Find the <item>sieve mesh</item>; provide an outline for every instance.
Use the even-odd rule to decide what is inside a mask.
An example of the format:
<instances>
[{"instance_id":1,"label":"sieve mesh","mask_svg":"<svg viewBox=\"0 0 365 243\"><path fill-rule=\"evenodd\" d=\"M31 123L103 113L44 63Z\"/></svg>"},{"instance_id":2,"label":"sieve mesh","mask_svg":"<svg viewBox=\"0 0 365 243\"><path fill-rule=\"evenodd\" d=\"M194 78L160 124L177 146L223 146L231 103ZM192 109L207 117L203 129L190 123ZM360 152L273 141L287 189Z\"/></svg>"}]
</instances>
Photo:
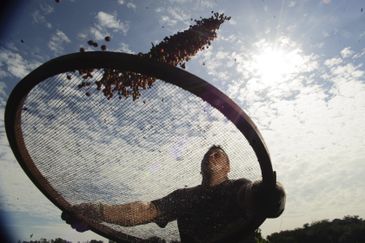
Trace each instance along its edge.
<instances>
[{"instance_id":1,"label":"sieve mesh","mask_svg":"<svg viewBox=\"0 0 365 243\"><path fill-rule=\"evenodd\" d=\"M21 127L26 148L36 167L54 189L68 202L72 205L85 202L115 204L122 204L135 201L149 201L163 197L176 189L198 185L201 181L200 163L205 153L212 144L221 145L230 157L231 169L229 177L233 179L242 177L254 180L261 178L261 170L255 153L245 138L232 122L205 101L183 89L163 81L159 80L150 88L142 91L141 97L135 101L130 98L121 100L116 97L109 100L93 88L87 90L76 87L82 80L76 76L69 80L65 72L47 79L33 87L25 99L21 115ZM144 239L156 236L171 241L180 239L175 221L170 223L163 230L153 223L134 227L123 227L103 222L106 226L123 233ZM94 71L95 81L102 76L103 70Z\"/></svg>"}]
</instances>

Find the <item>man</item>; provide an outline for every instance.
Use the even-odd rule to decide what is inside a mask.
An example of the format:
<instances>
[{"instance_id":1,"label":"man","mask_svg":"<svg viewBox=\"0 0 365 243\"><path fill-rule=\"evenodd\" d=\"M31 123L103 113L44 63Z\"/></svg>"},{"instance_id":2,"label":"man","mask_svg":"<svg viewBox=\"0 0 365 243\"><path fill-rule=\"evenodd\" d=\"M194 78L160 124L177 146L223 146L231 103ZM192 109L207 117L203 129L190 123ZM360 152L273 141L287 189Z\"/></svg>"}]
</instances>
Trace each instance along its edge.
<instances>
[{"instance_id":1,"label":"man","mask_svg":"<svg viewBox=\"0 0 365 243\"><path fill-rule=\"evenodd\" d=\"M252 182L246 179L229 180L230 165L228 156L221 147L213 145L205 154L201 163L202 184L195 187L179 189L160 199L149 202L134 202L122 205L82 204L74 206L74 210L87 216L107 222L124 226L132 226L154 222L161 227L165 227L167 223L177 219L181 242L236 242L240 241L250 234L267 218L277 217L283 212L285 203L285 191L279 183L273 188L266 188L261 181Z\"/></svg>"}]
</instances>

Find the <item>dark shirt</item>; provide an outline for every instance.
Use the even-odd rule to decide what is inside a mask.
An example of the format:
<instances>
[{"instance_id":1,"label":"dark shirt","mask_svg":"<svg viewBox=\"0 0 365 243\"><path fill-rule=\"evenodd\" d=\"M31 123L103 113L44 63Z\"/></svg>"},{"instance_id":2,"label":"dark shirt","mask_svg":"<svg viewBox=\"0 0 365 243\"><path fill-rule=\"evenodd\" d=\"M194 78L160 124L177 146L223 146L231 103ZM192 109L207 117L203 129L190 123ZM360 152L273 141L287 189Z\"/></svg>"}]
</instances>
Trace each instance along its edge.
<instances>
[{"instance_id":1,"label":"dark shirt","mask_svg":"<svg viewBox=\"0 0 365 243\"><path fill-rule=\"evenodd\" d=\"M178 189L165 197L151 202L159 209L160 217L154 221L161 227L165 227L169 221L177 220L180 236L182 242L215 242L217 241L212 239L220 239L218 242L223 241L225 235L243 233L243 229L247 229L247 225L252 224L245 214L246 212L238 202L238 193L240 189L248 185L251 181L244 179L237 180L228 180L220 184L213 187L204 187L200 185L192 188ZM230 242L234 242L232 239Z\"/></svg>"}]
</instances>

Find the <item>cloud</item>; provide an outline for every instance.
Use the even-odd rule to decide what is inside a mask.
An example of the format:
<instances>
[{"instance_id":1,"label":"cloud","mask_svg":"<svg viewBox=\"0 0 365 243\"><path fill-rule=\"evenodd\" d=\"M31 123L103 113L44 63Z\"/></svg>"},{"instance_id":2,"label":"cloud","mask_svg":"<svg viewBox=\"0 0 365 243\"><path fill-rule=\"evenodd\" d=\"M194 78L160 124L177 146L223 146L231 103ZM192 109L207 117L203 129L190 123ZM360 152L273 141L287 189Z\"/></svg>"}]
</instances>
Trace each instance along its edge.
<instances>
[{"instance_id":1,"label":"cloud","mask_svg":"<svg viewBox=\"0 0 365 243\"><path fill-rule=\"evenodd\" d=\"M45 14L48 15L54 12L54 8L51 6L47 4L41 4L40 7L41 11Z\"/></svg>"},{"instance_id":2,"label":"cloud","mask_svg":"<svg viewBox=\"0 0 365 243\"><path fill-rule=\"evenodd\" d=\"M7 97L8 96L5 90L7 86L6 83L2 82L0 82L0 107L4 106L5 108ZM3 120L0 120L1 121L3 122ZM0 133L1 135L1 131Z\"/></svg>"},{"instance_id":3,"label":"cloud","mask_svg":"<svg viewBox=\"0 0 365 243\"><path fill-rule=\"evenodd\" d=\"M211 8L217 5L218 4L214 1L206 0L193 1L195 0L169 0L168 2L173 6L178 6L176 5L185 6L191 6L194 8L204 9L205 8L211 10Z\"/></svg>"},{"instance_id":4,"label":"cloud","mask_svg":"<svg viewBox=\"0 0 365 243\"><path fill-rule=\"evenodd\" d=\"M358 193L359 188L365 189L365 185L360 175L365 171L359 168L359 164L365 159L365 153L361 150L365 145L364 137L365 117L357 115L365 113L365 102L363 98L365 94L364 73L362 66L358 66L334 56L324 61L323 66L319 65L317 71L296 77L300 80L299 92L293 100L273 99L267 94L263 100L248 108L254 119L258 124L270 150L274 166L280 174L281 180L286 187L288 195L287 208L283 220L293 227L293 221L298 226L311 221L326 218L341 217L347 214L364 214L362 203L365 197L363 193ZM335 182L338 177L345 183L340 186ZM307 208L306 215L302 212L301 208ZM322 77L317 77L319 73L323 73ZM339 201L338 195L343 195ZM349 195L350 191L357 192ZM275 86L270 89L280 88Z\"/></svg>"},{"instance_id":5,"label":"cloud","mask_svg":"<svg viewBox=\"0 0 365 243\"><path fill-rule=\"evenodd\" d=\"M212 82L220 87L227 92L230 97L236 97L241 102L241 105L251 105L263 100L269 96L273 99L282 97L291 98L297 94L302 85L302 80L298 77L308 73L311 73L318 68L318 57L312 54L306 55L297 43L283 37L278 39L279 44L275 44L278 49L273 48L271 43L265 40L260 40L250 45L244 42L239 38L232 36L217 39L208 50L205 50L202 54L197 56L203 62Z\"/></svg>"},{"instance_id":6,"label":"cloud","mask_svg":"<svg viewBox=\"0 0 365 243\"><path fill-rule=\"evenodd\" d=\"M120 45L120 49L119 47L120 51L127 53L134 54L136 53L130 49L129 45L125 43L121 43Z\"/></svg>"},{"instance_id":7,"label":"cloud","mask_svg":"<svg viewBox=\"0 0 365 243\"><path fill-rule=\"evenodd\" d=\"M48 22L47 21L44 15L43 16L39 10L35 10L37 11L33 12L32 17L34 22L38 24L45 24L47 28L52 28L52 24Z\"/></svg>"},{"instance_id":8,"label":"cloud","mask_svg":"<svg viewBox=\"0 0 365 243\"><path fill-rule=\"evenodd\" d=\"M291 8L295 6L296 6L296 1L290 1L288 5L289 8Z\"/></svg>"},{"instance_id":9,"label":"cloud","mask_svg":"<svg viewBox=\"0 0 365 243\"><path fill-rule=\"evenodd\" d=\"M167 11L173 19L174 19L178 21L185 21L189 19L189 15L183 11L184 10L177 8L173 8L171 7L167 9Z\"/></svg>"},{"instance_id":10,"label":"cloud","mask_svg":"<svg viewBox=\"0 0 365 243\"><path fill-rule=\"evenodd\" d=\"M78 35L78 39L79 37L81 40L85 40L87 38L87 34L83 33L78 33L77 37Z\"/></svg>"},{"instance_id":11,"label":"cloud","mask_svg":"<svg viewBox=\"0 0 365 243\"><path fill-rule=\"evenodd\" d=\"M136 5L134 3L130 2L128 4L127 2L127 7L132 9L136 9Z\"/></svg>"},{"instance_id":12,"label":"cloud","mask_svg":"<svg viewBox=\"0 0 365 243\"><path fill-rule=\"evenodd\" d=\"M110 29L115 32L117 31L121 31L124 34L126 34L129 29L129 25L127 22L123 22L118 19L116 13L112 14L107 13L102 11L100 11L99 13L98 11L96 18L98 22L97 27L100 27L99 30L105 28Z\"/></svg>"},{"instance_id":13,"label":"cloud","mask_svg":"<svg viewBox=\"0 0 365 243\"><path fill-rule=\"evenodd\" d=\"M52 24L51 23L47 21L46 17L50 14L54 12L54 11L53 7L47 4L40 4L40 8L36 10L32 13L32 18L34 23L40 24L44 24L47 28L52 28Z\"/></svg>"},{"instance_id":14,"label":"cloud","mask_svg":"<svg viewBox=\"0 0 365 243\"><path fill-rule=\"evenodd\" d=\"M92 26L94 27L90 27L90 31L91 35L96 39L94 40L102 40L106 37L105 36L109 35L107 31L101 30L103 29L99 26L94 26L96 27Z\"/></svg>"},{"instance_id":15,"label":"cloud","mask_svg":"<svg viewBox=\"0 0 365 243\"><path fill-rule=\"evenodd\" d=\"M5 135L5 127L1 124L0 129L0 159L2 167L0 171L0 200L3 211L18 212L28 213L32 215L43 215L52 219L54 219L54 207L32 183L18 164L8 143L7 137ZM3 125L4 123L4 114L5 108L2 104L0 107L0 120Z\"/></svg>"},{"instance_id":16,"label":"cloud","mask_svg":"<svg viewBox=\"0 0 365 243\"><path fill-rule=\"evenodd\" d=\"M109 31L115 32L119 32L120 31L125 35L126 35L129 29L129 22L125 21L126 22L119 20L116 13L108 13L101 11L99 11L95 17L97 21L94 25L89 28L89 32L94 39L98 41L103 40L106 36L110 35ZM86 38L86 34L84 33L80 33L79 36L81 38ZM120 4L124 4L123 0L122 2L123 3L119 2Z\"/></svg>"},{"instance_id":17,"label":"cloud","mask_svg":"<svg viewBox=\"0 0 365 243\"><path fill-rule=\"evenodd\" d=\"M61 54L64 50L64 44L65 44L72 42L70 40L65 33L60 30L57 30L51 37L50 42L49 40L48 45L49 49L53 51L57 54Z\"/></svg>"},{"instance_id":18,"label":"cloud","mask_svg":"<svg viewBox=\"0 0 365 243\"><path fill-rule=\"evenodd\" d=\"M270 152L274 168L278 173L278 179L285 185L288 195L287 208L283 217L283 228L299 226L310 221L331 217L341 217L347 214L364 214L363 202L365 195L358 191L365 188L365 184L360 175L365 169L358 170L360 162L365 160L365 154L362 150L365 146L365 116L360 115L365 113L365 71L362 65L357 63L363 52L354 53L351 47L347 47L337 54L324 60L314 53L306 53L299 44L285 38L276 45L285 50L282 57L276 56L275 60L285 57L285 70L289 68L291 73L276 81L269 79L264 81L257 71L254 61L260 50L271 47L268 40L253 42L257 44L238 43L239 38L224 37L214 41L212 46L197 56L200 62L205 62L204 70L209 74L208 79L235 101L250 115L263 135ZM336 178L342 178L346 186L338 186L335 182ZM340 203L337 195L343 195ZM311 210L303 213L303 207ZM348 195L350 191L356 192L352 196ZM266 227L274 228L269 222ZM262 65L270 70L270 65ZM220 76L227 73L226 77ZM234 62L231 67L232 58Z\"/></svg>"},{"instance_id":19,"label":"cloud","mask_svg":"<svg viewBox=\"0 0 365 243\"><path fill-rule=\"evenodd\" d=\"M344 48L343 51L342 49L340 53L342 57L343 58L347 58L353 55L353 52L350 47L348 47Z\"/></svg>"},{"instance_id":20,"label":"cloud","mask_svg":"<svg viewBox=\"0 0 365 243\"><path fill-rule=\"evenodd\" d=\"M40 63L36 61L28 61L25 59L18 53L8 49L0 48L0 64L1 70L0 74L2 77L6 77L10 75L20 79L21 78L22 78L26 75L36 67L40 65Z\"/></svg>"},{"instance_id":21,"label":"cloud","mask_svg":"<svg viewBox=\"0 0 365 243\"><path fill-rule=\"evenodd\" d=\"M168 7L165 9L159 9L155 10L158 12L158 11L162 12L159 14L161 15L160 20L160 24L172 27L177 25L178 23L189 24L189 22L191 18L192 17L181 8L175 7Z\"/></svg>"},{"instance_id":22,"label":"cloud","mask_svg":"<svg viewBox=\"0 0 365 243\"><path fill-rule=\"evenodd\" d=\"M365 54L365 48L363 48L360 52L356 53L353 57L353 59L357 59L363 57Z\"/></svg>"},{"instance_id":23,"label":"cloud","mask_svg":"<svg viewBox=\"0 0 365 243\"><path fill-rule=\"evenodd\" d=\"M344 61L340 58L333 58L325 60L324 64L329 67L331 67L342 63Z\"/></svg>"}]
</instances>

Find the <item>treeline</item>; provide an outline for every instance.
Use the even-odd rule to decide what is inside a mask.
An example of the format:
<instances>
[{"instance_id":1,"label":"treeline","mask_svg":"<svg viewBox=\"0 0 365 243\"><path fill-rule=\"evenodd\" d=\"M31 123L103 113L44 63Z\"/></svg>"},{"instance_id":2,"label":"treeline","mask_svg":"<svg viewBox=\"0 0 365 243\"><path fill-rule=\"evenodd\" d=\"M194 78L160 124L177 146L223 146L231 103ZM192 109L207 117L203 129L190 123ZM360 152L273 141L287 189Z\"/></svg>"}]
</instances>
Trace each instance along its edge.
<instances>
[{"instance_id":1,"label":"treeline","mask_svg":"<svg viewBox=\"0 0 365 243\"><path fill-rule=\"evenodd\" d=\"M323 220L319 221L309 224L305 224L302 228L298 228L293 230L283 231L269 235L266 242L271 243L309 243L307 242L316 243L365 243L365 221L357 216L346 216L342 219L335 219L331 221L327 220ZM261 243L265 241L260 241Z\"/></svg>"}]
</instances>

